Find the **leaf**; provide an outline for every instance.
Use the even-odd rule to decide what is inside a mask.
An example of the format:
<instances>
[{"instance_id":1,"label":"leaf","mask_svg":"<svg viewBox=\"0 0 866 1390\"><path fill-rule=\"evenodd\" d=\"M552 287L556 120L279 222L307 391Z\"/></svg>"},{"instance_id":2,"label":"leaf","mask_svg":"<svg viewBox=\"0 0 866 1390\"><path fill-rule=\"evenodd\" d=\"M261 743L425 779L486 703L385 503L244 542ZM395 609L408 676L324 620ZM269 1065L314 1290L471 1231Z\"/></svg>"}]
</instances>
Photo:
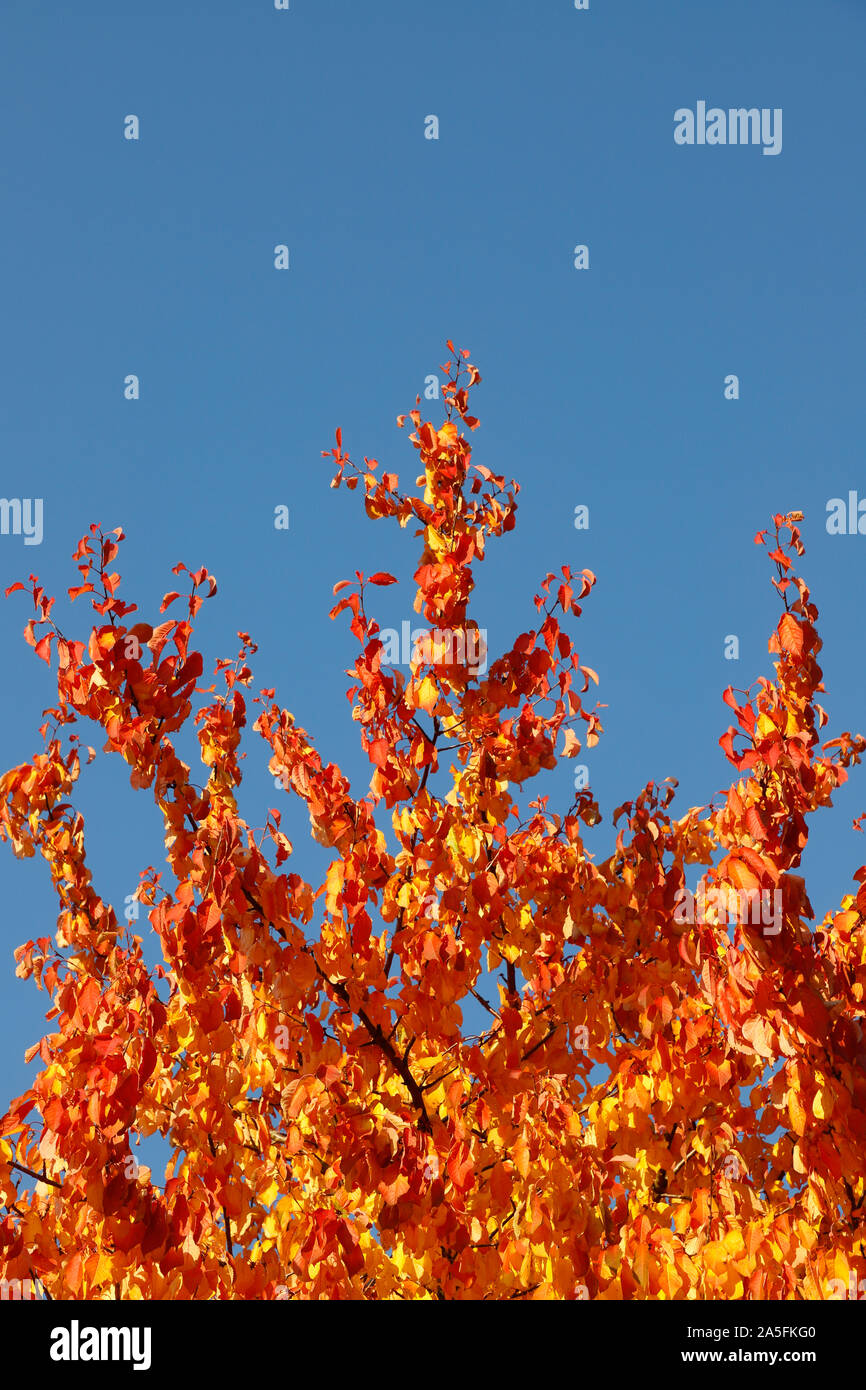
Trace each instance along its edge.
<instances>
[{"instance_id":1,"label":"leaf","mask_svg":"<svg viewBox=\"0 0 866 1390\"><path fill-rule=\"evenodd\" d=\"M747 810L744 818L746 827L752 838L760 842L768 838L769 830L768 825L765 819L755 806L750 806Z\"/></svg>"},{"instance_id":2,"label":"leaf","mask_svg":"<svg viewBox=\"0 0 866 1390\"><path fill-rule=\"evenodd\" d=\"M636 1281L642 1289L646 1289L649 1282L650 1262L650 1253L648 1245L644 1242L640 1242L635 1250L632 1262L632 1272Z\"/></svg>"},{"instance_id":3,"label":"leaf","mask_svg":"<svg viewBox=\"0 0 866 1390\"><path fill-rule=\"evenodd\" d=\"M83 1261L81 1253L76 1252L67 1260L64 1272L64 1282L73 1294L77 1294L81 1286L83 1277Z\"/></svg>"},{"instance_id":4,"label":"leaf","mask_svg":"<svg viewBox=\"0 0 866 1390\"><path fill-rule=\"evenodd\" d=\"M719 874L725 873L734 888L750 894L760 889L760 880L753 871L744 861L743 857L735 855L729 855L719 867Z\"/></svg>"},{"instance_id":5,"label":"leaf","mask_svg":"<svg viewBox=\"0 0 866 1390\"><path fill-rule=\"evenodd\" d=\"M768 1026L765 1020L759 1017L753 1017L746 1020L742 1026L742 1034L752 1045L759 1056L769 1059L775 1057L776 1053L773 1041L772 1031Z\"/></svg>"},{"instance_id":6,"label":"leaf","mask_svg":"<svg viewBox=\"0 0 866 1390\"><path fill-rule=\"evenodd\" d=\"M395 584L399 581L395 577L385 572L377 572L370 576L368 582L375 585L386 586Z\"/></svg>"},{"instance_id":7,"label":"leaf","mask_svg":"<svg viewBox=\"0 0 866 1390\"><path fill-rule=\"evenodd\" d=\"M573 758L579 754L581 750L581 744L576 735L572 729L566 729L564 736L564 747L561 756L568 759Z\"/></svg>"},{"instance_id":8,"label":"leaf","mask_svg":"<svg viewBox=\"0 0 866 1390\"><path fill-rule=\"evenodd\" d=\"M529 1153L527 1141L523 1135L520 1135L512 1149L512 1158L516 1168L522 1178L527 1178L529 1173Z\"/></svg>"},{"instance_id":9,"label":"leaf","mask_svg":"<svg viewBox=\"0 0 866 1390\"><path fill-rule=\"evenodd\" d=\"M806 1112L799 1096L794 1087L790 1087L787 1096L788 1111L791 1127L794 1133L801 1137L805 1134L806 1124Z\"/></svg>"},{"instance_id":10,"label":"leaf","mask_svg":"<svg viewBox=\"0 0 866 1390\"><path fill-rule=\"evenodd\" d=\"M378 739L371 742L369 748L369 755L372 761L377 767L382 768L386 766L390 751L390 746L386 740L382 739Z\"/></svg>"},{"instance_id":11,"label":"leaf","mask_svg":"<svg viewBox=\"0 0 866 1390\"><path fill-rule=\"evenodd\" d=\"M804 642L803 628L794 616L787 612L781 619L778 628L779 636L782 647L791 653L798 661L803 654Z\"/></svg>"},{"instance_id":12,"label":"leaf","mask_svg":"<svg viewBox=\"0 0 866 1390\"><path fill-rule=\"evenodd\" d=\"M429 714L432 714L439 700L439 691L436 683L431 677L424 677L417 685L415 695L416 706Z\"/></svg>"},{"instance_id":13,"label":"leaf","mask_svg":"<svg viewBox=\"0 0 866 1390\"><path fill-rule=\"evenodd\" d=\"M818 1120L828 1120L832 1115L834 1108L834 1099L832 1093L828 1090L824 1088L819 1088L816 1092L812 1104L812 1113Z\"/></svg>"}]
</instances>

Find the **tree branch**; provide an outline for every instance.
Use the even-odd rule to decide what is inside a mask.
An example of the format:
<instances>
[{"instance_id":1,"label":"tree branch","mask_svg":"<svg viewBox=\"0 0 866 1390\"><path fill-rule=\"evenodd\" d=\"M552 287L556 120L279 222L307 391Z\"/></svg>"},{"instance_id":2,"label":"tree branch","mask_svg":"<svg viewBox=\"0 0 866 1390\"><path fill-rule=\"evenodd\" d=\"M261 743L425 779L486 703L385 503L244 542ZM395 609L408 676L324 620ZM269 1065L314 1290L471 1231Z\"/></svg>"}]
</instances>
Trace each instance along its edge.
<instances>
[{"instance_id":1,"label":"tree branch","mask_svg":"<svg viewBox=\"0 0 866 1390\"><path fill-rule=\"evenodd\" d=\"M64 1184L48 1177L44 1174L40 1175L29 1168L13 1160L10 1166L24 1174L33 1178L40 1182L47 1184L61 1190Z\"/></svg>"}]
</instances>

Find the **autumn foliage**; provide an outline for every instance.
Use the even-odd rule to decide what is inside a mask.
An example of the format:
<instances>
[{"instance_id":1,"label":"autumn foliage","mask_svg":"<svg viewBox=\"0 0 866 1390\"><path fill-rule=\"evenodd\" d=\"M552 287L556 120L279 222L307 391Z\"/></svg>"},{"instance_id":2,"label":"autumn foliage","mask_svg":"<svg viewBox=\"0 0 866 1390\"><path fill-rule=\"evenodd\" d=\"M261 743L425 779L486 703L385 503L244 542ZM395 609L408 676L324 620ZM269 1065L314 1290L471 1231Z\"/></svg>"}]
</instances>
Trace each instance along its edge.
<instances>
[{"instance_id":1,"label":"autumn foliage","mask_svg":"<svg viewBox=\"0 0 866 1390\"><path fill-rule=\"evenodd\" d=\"M377 588L397 581L384 572L337 583L333 619L348 618L359 647L349 699L372 775L358 790L267 690L252 699L251 636L205 690L193 623L215 580L182 564L153 624L122 598L114 564L123 535L93 527L74 555L96 625L79 641L62 634L36 577L26 638L57 675L57 699L41 730L45 749L0 780L0 834L18 856L43 855L60 902L56 930L16 950L17 973L48 993L50 1031L26 1053L42 1070L0 1119L0 1279L36 1279L53 1299L822 1299L866 1273L866 866L838 907L816 922L798 869L813 812L826 806L865 746L848 733L823 744L817 611L793 566L803 549L795 513L755 539L768 547L782 615L770 641L775 677L724 695L737 723L720 739L735 779L717 802L673 816L674 783L647 786L614 813L609 857L597 863L583 835L603 817L588 787L565 814L520 798L526 783L601 735L591 668L580 664L569 633L596 581L592 572L546 574L525 631L480 674L466 662L415 659L408 671L386 666L374 610ZM441 425L406 415L420 472L414 492L369 460L353 465L337 432L332 486L361 490L368 519L395 521L420 538L415 609L430 627L469 635L473 574L490 541L514 529L517 487L471 460L469 394L480 374L451 344ZM142 941L100 896L86 864L84 820L71 803L87 754L88 722L129 768L131 786L153 796L165 836L166 865L144 870L137 894L163 964L147 965ZM313 838L331 852L324 883L312 885L296 872L278 807L254 830L238 814L242 741L251 702L269 773L306 806ZM747 893L781 892L782 928L677 919L678 895L702 873L707 884ZM165 1174L136 1163L138 1139L159 1134L172 1152ZM192 774L173 741L187 726L196 729L204 773Z\"/></svg>"}]
</instances>

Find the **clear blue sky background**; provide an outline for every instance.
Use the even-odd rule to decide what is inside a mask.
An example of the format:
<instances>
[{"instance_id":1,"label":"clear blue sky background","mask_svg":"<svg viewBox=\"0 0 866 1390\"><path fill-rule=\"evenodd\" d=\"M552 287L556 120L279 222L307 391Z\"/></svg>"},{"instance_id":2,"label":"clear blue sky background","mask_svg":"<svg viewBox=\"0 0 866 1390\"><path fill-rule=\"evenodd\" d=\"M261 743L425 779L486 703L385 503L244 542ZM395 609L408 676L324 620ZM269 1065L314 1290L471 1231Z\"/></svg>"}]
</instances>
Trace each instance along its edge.
<instances>
[{"instance_id":1,"label":"clear blue sky background","mask_svg":"<svg viewBox=\"0 0 866 1390\"><path fill-rule=\"evenodd\" d=\"M651 779L678 776L680 809L707 802L730 779L717 740L730 721L720 693L770 671L767 642L779 605L753 534L778 510L804 510L805 572L819 608L831 735L866 726L862 607L866 538L828 536L826 500L866 486L863 458L863 79L866 13L862 0L729 0L729 4L594 0L586 13L566 1L294 0L287 14L267 0L87 0L71 5L4 0L0 28L3 496L44 498L44 544L0 536L0 586L37 571L63 614L74 545L93 519L128 532L119 563L130 596L152 621L177 560L215 571L220 588L198 623L207 663L236 653L238 627L259 641L256 672L363 792L369 773L344 694L355 649L346 624L328 622L332 584L357 569L390 569L403 583L380 594L383 626L410 617L417 542L392 524L366 522L357 494L330 491L322 451L340 424L348 450L414 479L414 451L394 425L455 339L481 368L475 460L522 483L518 525L479 570L475 614L495 655L534 620L531 597L547 569L590 566L600 579L580 621L579 654L600 673L606 735L587 761L606 819L589 843L602 857L611 848L610 811ZM2 1105L29 1081L22 1051L43 1033L44 996L14 978L13 947L53 930L57 909L43 861L18 862L0 846ZM159 819L148 793L132 793L122 761L99 759L78 783L96 885L120 915L143 867L163 862ZM40 711L52 701L51 676L20 639L29 606L20 594L0 604L0 768L37 752ZM839 902L866 850L850 821L866 807L866 770L816 822L805 866L816 913ZM783 153L771 159L755 148L677 148L674 109L697 104L783 108ZM327 856L311 843L306 815L274 790L258 735L250 733L245 813L254 825L279 801L300 870L318 878ZM571 802L573 763L531 785L562 811ZM63 626L80 637L90 609L80 602ZM141 400L123 400L126 373L141 376ZM273 269L275 244L290 245L291 270ZM573 269L574 244L590 245L590 270ZM725 635L740 636L740 662L723 660ZM724 400L725 374L740 375L741 400ZM573 530L576 504L590 505L590 531ZM274 531L273 508L290 506L289 533ZM141 119L139 143L122 138L128 113ZM423 139L427 114L441 121L439 142Z\"/></svg>"}]
</instances>

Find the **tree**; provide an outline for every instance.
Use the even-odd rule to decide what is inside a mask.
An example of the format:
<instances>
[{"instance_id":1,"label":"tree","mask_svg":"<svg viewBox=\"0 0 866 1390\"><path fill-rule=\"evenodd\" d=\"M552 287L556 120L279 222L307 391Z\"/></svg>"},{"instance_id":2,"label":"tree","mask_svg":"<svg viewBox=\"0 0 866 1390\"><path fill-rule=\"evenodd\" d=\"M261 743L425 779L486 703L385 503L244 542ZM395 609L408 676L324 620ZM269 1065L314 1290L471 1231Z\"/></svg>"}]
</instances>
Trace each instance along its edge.
<instances>
[{"instance_id":1,"label":"tree","mask_svg":"<svg viewBox=\"0 0 866 1390\"><path fill-rule=\"evenodd\" d=\"M672 818L674 785L648 785L612 816L619 833L609 859L596 863L583 838L601 815L589 787L560 815L541 796L520 809L520 788L544 769L599 739L599 715L582 701L596 673L579 663L565 627L596 583L591 572L547 574L535 599L538 622L480 674L470 607L474 570L490 540L514 528L517 487L471 461L469 395L480 374L450 342L442 428L409 413L421 474L415 494L371 460L356 468L335 436L333 486L363 487L366 516L415 523L423 540L415 603L430 631L406 674L386 664L370 596L391 574L340 582L333 619L346 612L360 647L349 697L373 775L362 797L268 690L254 700L272 774L307 807L313 837L333 855L317 889L287 868L293 852L275 809L257 834L238 816L239 756L256 644L243 632L237 660L217 662L219 685L199 692L203 657L191 647L195 616L216 585L207 570L188 571L184 617L150 625L122 598L113 564L123 535L93 526L74 554L97 623L85 642L63 636L37 578L26 638L57 671L57 702L42 727L44 750L2 777L0 831L18 857L43 854L60 901L56 933L17 949L17 973L48 992L53 1030L26 1053L44 1068L0 1120L0 1278L38 1279L51 1298L817 1299L842 1296L866 1274L866 1044L864 1038L866 867L837 910L815 925L799 867L811 814L827 805L866 745L847 733L823 745L817 611L791 557L804 554L796 514L775 517L770 554L783 611L770 642L776 677L724 697L738 720L720 741L736 776L723 801ZM100 724L107 751L125 759L133 787L151 792L163 820L168 871L145 870L138 890L164 962L148 969L141 941L98 894L86 864L83 821L70 801L83 759L75 724ZM139 1137L160 1133L172 1148L163 1188L133 1156ZM172 739L193 721L209 780L198 788ZM467 1010L485 1020L481 1034L468 1033Z\"/></svg>"}]
</instances>

